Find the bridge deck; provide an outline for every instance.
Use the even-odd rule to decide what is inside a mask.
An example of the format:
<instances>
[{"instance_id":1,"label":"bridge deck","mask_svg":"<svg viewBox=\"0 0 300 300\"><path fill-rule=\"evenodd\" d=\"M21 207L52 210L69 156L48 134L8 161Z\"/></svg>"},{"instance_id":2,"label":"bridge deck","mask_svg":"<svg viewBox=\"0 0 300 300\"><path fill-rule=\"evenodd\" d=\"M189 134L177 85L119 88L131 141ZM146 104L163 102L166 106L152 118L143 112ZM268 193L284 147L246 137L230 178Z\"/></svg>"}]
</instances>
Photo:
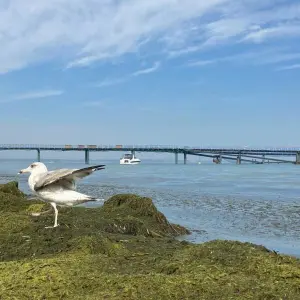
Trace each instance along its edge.
<instances>
[{"instance_id":1,"label":"bridge deck","mask_svg":"<svg viewBox=\"0 0 300 300\"><path fill-rule=\"evenodd\" d=\"M181 153L186 153L192 155L198 153L210 153L232 155L244 154L259 155L295 155L300 152L300 148L237 148L239 147L231 148L226 148L222 147L218 148L200 147L185 147L153 145L143 145L145 146L137 145L75 145L59 145L21 144L0 144L0 150L33 150L56 151L87 151L85 150L94 151L126 151L149 152L158 152Z\"/></svg>"},{"instance_id":2,"label":"bridge deck","mask_svg":"<svg viewBox=\"0 0 300 300\"><path fill-rule=\"evenodd\" d=\"M214 147L187 147L151 145L86 145L51 145L29 144L0 144L0 150L37 150L37 158L40 162L40 151L85 151L85 162L89 164L89 152L119 151L154 152L175 153L175 163L178 164L178 154L184 154L184 165L187 161L187 155L194 155L213 158L219 163L222 159L236 159L239 165L242 161L257 163L256 159L261 160L262 163L266 161L300 164L300 148L245 148L238 147L226 148L222 147L218 148ZM274 156L293 156L297 157L295 161L271 158Z\"/></svg>"}]
</instances>

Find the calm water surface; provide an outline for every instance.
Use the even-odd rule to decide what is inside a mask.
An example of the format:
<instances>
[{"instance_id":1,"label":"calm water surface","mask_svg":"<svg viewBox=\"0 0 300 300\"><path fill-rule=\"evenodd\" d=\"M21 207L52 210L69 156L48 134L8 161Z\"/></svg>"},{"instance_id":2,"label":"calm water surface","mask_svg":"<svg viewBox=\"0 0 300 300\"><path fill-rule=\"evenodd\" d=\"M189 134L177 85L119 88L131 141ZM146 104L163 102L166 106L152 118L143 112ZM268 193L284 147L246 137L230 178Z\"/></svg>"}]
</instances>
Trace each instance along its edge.
<instances>
[{"instance_id":1,"label":"calm water surface","mask_svg":"<svg viewBox=\"0 0 300 300\"><path fill-rule=\"evenodd\" d=\"M268 165L200 164L177 165L173 164L144 162L139 165L119 165L117 161L92 161L92 163L105 163L107 166L105 170L97 172L81 181L78 190L106 199L111 196L118 193L135 193L152 198L159 210L163 212L171 222L175 222L185 226L192 230L193 234L184 238L197 243L217 239L225 239L247 241L263 245L273 250L293 255L300 256L300 166L292 165L280 165L274 164ZM27 176L17 176L16 173L30 164L31 160L0 160L0 182L4 182L17 179L20 183L20 187L24 192L29 193L27 186ZM86 166L79 161L44 160L49 170L62 167L73 168Z\"/></svg>"}]
</instances>

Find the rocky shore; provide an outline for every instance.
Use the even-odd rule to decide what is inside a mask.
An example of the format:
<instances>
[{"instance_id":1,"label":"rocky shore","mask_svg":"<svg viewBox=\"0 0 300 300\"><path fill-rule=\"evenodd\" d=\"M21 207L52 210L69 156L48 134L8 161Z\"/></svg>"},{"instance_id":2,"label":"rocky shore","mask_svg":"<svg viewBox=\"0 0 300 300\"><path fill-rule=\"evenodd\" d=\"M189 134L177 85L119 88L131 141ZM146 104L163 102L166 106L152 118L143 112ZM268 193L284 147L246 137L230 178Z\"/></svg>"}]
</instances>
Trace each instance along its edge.
<instances>
[{"instance_id":1,"label":"rocky shore","mask_svg":"<svg viewBox=\"0 0 300 300\"><path fill-rule=\"evenodd\" d=\"M289 256L280 255L261 246L233 241L213 241L198 245L176 240L177 236L189 234L187 229L179 225L169 223L165 216L157 210L151 199L130 194L114 196L107 200L102 207L96 208L75 207L71 208L59 208L59 227L50 229L44 227L53 223L53 211L37 216L31 214L44 212L50 209L50 205L37 201L30 200L19 190L16 181L0 186L0 299L148 299L227 299L300 299L300 260Z\"/></svg>"}]
</instances>

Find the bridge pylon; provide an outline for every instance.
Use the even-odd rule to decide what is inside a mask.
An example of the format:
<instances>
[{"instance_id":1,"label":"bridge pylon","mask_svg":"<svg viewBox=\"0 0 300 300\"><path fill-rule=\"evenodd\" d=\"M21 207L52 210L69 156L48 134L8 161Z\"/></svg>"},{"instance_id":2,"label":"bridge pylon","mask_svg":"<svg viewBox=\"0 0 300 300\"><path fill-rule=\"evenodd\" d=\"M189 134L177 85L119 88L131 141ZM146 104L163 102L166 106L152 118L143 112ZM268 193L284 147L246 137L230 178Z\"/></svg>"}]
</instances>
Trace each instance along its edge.
<instances>
[{"instance_id":1,"label":"bridge pylon","mask_svg":"<svg viewBox=\"0 0 300 300\"><path fill-rule=\"evenodd\" d=\"M85 164L89 164L89 150L87 149L85 149Z\"/></svg>"},{"instance_id":2,"label":"bridge pylon","mask_svg":"<svg viewBox=\"0 0 300 300\"><path fill-rule=\"evenodd\" d=\"M175 164L178 164L178 152L175 152Z\"/></svg>"},{"instance_id":3,"label":"bridge pylon","mask_svg":"<svg viewBox=\"0 0 300 300\"><path fill-rule=\"evenodd\" d=\"M295 164L300 164L300 152L297 152L296 155L296 160Z\"/></svg>"},{"instance_id":4,"label":"bridge pylon","mask_svg":"<svg viewBox=\"0 0 300 300\"><path fill-rule=\"evenodd\" d=\"M223 156L219 155L213 158L213 162L216 164L221 164L222 162L222 157Z\"/></svg>"},{"instance_id":5,"label":"bridge pylon","mask_svg":"<svg viewBox=\"0 0 300 300\"><path fill-rule=\"evenodd\" d=\"M40 149L37 149L37 161L40 162L41 160Z\"/></svg>"}]
</instances>

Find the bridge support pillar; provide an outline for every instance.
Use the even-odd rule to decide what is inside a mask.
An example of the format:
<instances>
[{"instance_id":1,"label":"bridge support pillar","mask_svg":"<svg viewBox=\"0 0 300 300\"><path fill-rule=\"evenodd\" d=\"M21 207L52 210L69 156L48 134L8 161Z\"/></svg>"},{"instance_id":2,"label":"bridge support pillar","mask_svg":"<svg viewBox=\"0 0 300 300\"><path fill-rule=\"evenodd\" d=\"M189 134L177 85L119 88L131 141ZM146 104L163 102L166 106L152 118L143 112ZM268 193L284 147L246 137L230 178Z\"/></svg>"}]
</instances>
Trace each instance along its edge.
<instances>
[{"instance_id":1,"label":"bridge support pillar","mask_svg":"<svg viewBox=\"0 0 300 300\"><path fill-rule=\"evenodd\" d=\"M239 165L241 164L241 154L238 154L236 163Z\"/></svg>"},{"instance_id":2,"label":"bridge support pillar","mask_svg":"<svg viewBox=\"0 0 300 300\"><path fill-rule=\"evenodd\" d=\"M179 153L175 152L175 164L178 164L178 154Z\"/></svg>"},{"instance_id":3,"label":"bridge support pillar","mask_svg":"<svg viewBox=\"0 0 300 300\"><path fill-rule=\"evenodd\" d=\"M133 150L132 149L131 153L134 157L135 155L135 151Z\"/></svg>"},{"instance_id":4,"label":"bridge support pillar","mask_svg":"<svg viewBox=\"0 0 300 300\"><path fill-rule=\"evenodd\" d=\"M219 155L213 158L213 162L216 164L221 164L222 162L222 157L223 156Z\"/></svg>"},{"instance_id":5,"label":"bridge support pillar","mask_svg":"<svg viewBox=\"0 0 300 300\"><path fill-rule=\"evenodd\" d=\"M296 155L296 162L294 163L299 164L300 164L300 152L297 152Z\"/></svg>"},{"instance_id":6,"label":"bridge support pillar","mask_svg":"<svg viewBox=\"0 0 300 300\"><path fill-rule=\"evenodd\" d=\"M184 164L187 164L187 153L184 153Z\"/></svg>"},{"instance_id":7,"label":"bridge support pillar","mask_svg":"<svg viewBox=\"0 0 300 300\"><path fill-rule=\"evenodd\" d=\"M41 160L40 149L37 149L37 161L40 162Z\"/></svg>"},{"instance_id":8,"label":"bridge support pillar","mask_svg":"<svg viewBox=\"0 0 300 300\"><path fill-rule=\"evenodd\" d=\"M85 151L85 164L89 164L89 151L87 148Z\"/></svg>"}]
</instances>

